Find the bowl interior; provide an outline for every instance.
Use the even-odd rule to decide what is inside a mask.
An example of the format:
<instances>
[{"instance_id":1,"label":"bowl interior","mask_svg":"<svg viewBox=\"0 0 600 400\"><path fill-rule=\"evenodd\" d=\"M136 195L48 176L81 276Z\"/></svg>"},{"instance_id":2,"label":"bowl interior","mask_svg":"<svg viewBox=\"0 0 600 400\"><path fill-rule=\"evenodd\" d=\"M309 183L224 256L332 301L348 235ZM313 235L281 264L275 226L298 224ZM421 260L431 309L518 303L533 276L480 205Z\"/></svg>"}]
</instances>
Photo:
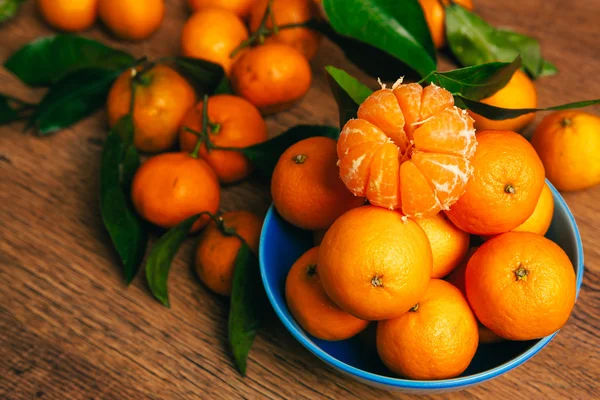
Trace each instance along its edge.
<instances>
[{"instance_id":1,"label":"bowl interior","mask_svg":"<svg viewBox=\"0 0 600 400\"><path fill-rule=\"evenodd\" d=\"M288 271L297 258L312 246L312 233L294 227L281 218L272 205L265 220L261 238L260 251L261 273L268 296L276 312L288 330L306 347L320 358L345 372L367 381L396 386L408 386L416 382L397 378L382 364L377 355L360 335L344 341L330 342L315 338L303 331L289 312L285 298L285 282ZM444 381L420 382L432 387L443 388L457 387L482 381L501 374L524 362L544 347L554 335L542 339L523 342L504 342L480 346L471 364L461 377ZM560 194L551 186L555 202L555 209L552 224L546 236L561 246L569 257L577 273L577 290L578 294L583 274L583 257L580 238L574 219Z\"/></svg>"}]
</instances>

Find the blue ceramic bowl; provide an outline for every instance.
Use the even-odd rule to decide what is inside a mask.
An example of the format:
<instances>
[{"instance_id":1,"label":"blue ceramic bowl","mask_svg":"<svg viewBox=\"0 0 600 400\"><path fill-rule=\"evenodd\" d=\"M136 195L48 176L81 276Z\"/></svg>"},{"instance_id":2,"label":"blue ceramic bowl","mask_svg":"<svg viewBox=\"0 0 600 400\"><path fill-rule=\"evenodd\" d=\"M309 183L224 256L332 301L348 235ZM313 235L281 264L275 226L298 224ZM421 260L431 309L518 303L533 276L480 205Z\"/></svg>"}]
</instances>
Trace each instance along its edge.
<instances>
[{"instance_id":1,"label":"blue ceramic bowl","mask_svg":"<svg viewBox=\"0 0 600 400\"><path fill-rule=\"evenodd\" d=\"M313 246L311 232L301 230L288 223L279 216L272 205L265 220L262 232L260 246L260 264L262 279L269 299L274 309L284 325L299 342L311 352L331 367L355 379L371 385L385 389L424 394L463 389L492 379L514 369L528 360L544 348L557 333L541 339L523 342L505 342L480 346L468 369L458 378L433 381L423 381L403 379L397 377L386 368L372 351L368 351L358 337L336 342L329 342L315 338L305 332L296 322L290 313L285 300L285 282L288 271L299 256ZM578 296L584 272L582 243L576 223L567 205L557 190L550 185L554 197L555 209L552 224L546 236L561 246L569 257L576 271Z\"/></svg>"}]
</instances>

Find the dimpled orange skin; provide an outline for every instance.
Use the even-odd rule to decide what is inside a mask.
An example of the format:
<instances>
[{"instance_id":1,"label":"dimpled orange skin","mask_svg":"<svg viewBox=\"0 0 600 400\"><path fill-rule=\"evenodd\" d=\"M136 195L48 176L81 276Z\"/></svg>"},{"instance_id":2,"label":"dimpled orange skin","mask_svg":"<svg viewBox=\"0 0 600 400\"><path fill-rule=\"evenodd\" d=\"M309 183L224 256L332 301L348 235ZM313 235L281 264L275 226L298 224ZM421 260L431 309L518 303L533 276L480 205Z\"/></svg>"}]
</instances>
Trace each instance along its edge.
<instances>
[{"instance_id":1,"label":"dimpled orange skin","mask_svg":"<svg viewBox=\"0 0 600 400\"><path fill-rule=\"evenodd\" d=\"M267 140L267 130L266 125L258 109L246 100L240 97L225 94L210 97L208 103L208 115L210 123L219 124L217 132L208 130L211 143L217 146L238 148L250 146ZM244 155L236 151L219 150L213 149L209 152L204 143L200 149L200 157L206 160L213 169L221 182L225 184L230 184L245 178L252 172L252 166ZM184 151L191 152L195 148L198 138L194 133L187 131L186 127L198 132L202 132L202 117L203 101L188 111L182 122L179 137L180 148Z\"/></svg>"},{"instance_id":2,"label":"dimpled orange skin","mask_svg":"<svg viewBox=\"0 0 600 400\"><path fill-rule=\"evenodd\" d=\"M135 134L134 139L136 148L141 151L153 153L163 151L173 147L176 142L180 125L187 111L193 106L196 99L194 90L184 78L174 70L164 65L158 64L142 76L142 84L136 85L134 112L134 118ZM110 89L107 102L107 109L110 127L112 127L124 116L130 113L131 91L131 70L126 70L119 77Z\"/></svg>"},{"instance_id":3,"label":"dimpled orange skin","mask_svg":"<svg viewBox=\"0 0 600 400\"><path fill-rule=\"evenodd\" d=\"M432 279L416 310L407 312L396 318L379 322L377 330L377 350L384 364L395 373L411 379L426 380L444 379L456 377L466 370L474 356L479 342L477 322L463 294L454 286L444 280Z\"/></svg>"},{"instance_id":4,"label":"dimpled orange skin","mask_svg":"<svg viewBox=\"0 0 600 400\"><path fill-rule=\"evenodd\" d=\"M163 19L165 11L164 0L99 0L99 16L102 21L110 30L113 34L122 39L136 41L145 39L152 35L159 27Z\"/></svg>"},{"instance_id":5,"label":"dimpled orange skin","mask_svg":"<svg viewBox=\"0 0 600 400\"><path fill-rule=\"evenodd\" d=\"M184 25L181 35L181 43L182 55L206 60L221 65L228 75L233 64L239 57L240 53L234 58L230 57L231 53L245 40L248 38L248 32L243 22L237 15L230 11L216 8L203 9L193 14Z\"/></svg>"},{"instance_id":6,"label":"dimpled orange skin","mask_svg":"<svg viewBox=\"0 0 600 400\"><path fill-rule=\"evenodd\" d=\"M344 311L328 298L320 282L318 260L318 247L314 247L302 255L293 265L287 276L285 288L285 293L287 304L294 318L309 334L320 339L331 341L344 340L354 336L366 328L369 322L357 318Z\"/></svg>"},{"instance_id":7,"label":"dimpled orange skin","mask_svg":"<svg viewBox=\"0 0 600 400\"><path fill-rule=\"evenodd\" d=\"M526 108L536 108L538 104L537 99L537 92L534 82L521 70L517 70L506 86L490 97L480 101L483 103L498 107L511 109ZM478 130L503 130L520 131L532 122L535 116L534 112L519 117L505 120L490 120L471 111L468 112L475 121L475 128Z\"/></svg>"},{"instance_id":8,"label":"dimpled orange skin","mask_svg":"<svg viewBox=\"0 0 600 400\"><path fill-rule=\"evenodd\" d=\"M542 120L531 139L531 143L538 153L546 169L547 177L558 190L565 191L572 191L585 189L600 184L600 159L598 155L600 151L600 117L586 112L570 110L551 113Z\"/></svg>"},{"instance_id":9,"label":"dimpled orange skin","mask_svg":"<svg viewBox=\"0 0 600 400\"><path fill-rule=\"evenodd\" d=\"M233 67L231 73L231 81L235 92L248 100L259 108L263 114L268 114L282 111L290 107L304 96L310 88L312 77L312 73L307 60L301 53L289 46L278 43L269 43L251 49L242 54Z\"/></svg>"},{"instance_id":10,"label":"dimpled orange skin","mask_svg":"<svg viewBox=\"0 0 600 400\"><path fill-rule=\"evenodd\" d=\"M211 291L223 296L231 296L235 261L242 244L239 238L232 236L225 236L212 220L200 235L195 257L195 268L199 278ZM227 229L234 229L237 234L241 236L253 252L257 254L262 223L261 219L253 213L246 211L235 211L226 213L221 216Z\"/></svg>"},{"instance_id":11,"label":"dimpled orange skin","mask_svg":"<svg viewBox=\"0 0 600 400\"><path fill-rule=\"evenodd\" d=\"M509 231L522 224L532 215L545 183L544 167L532 146L519 134L509 131L477 131L478 144L475 154L471 160L474 171L473 175L466 185L466 192L446 213L450 220L460 229L473 234L484 235L493 235Z\"/></svg>"},{"instance_id":12,"label":"dimpled orange skin","mask_svg":"<svg viewBox=\"0 0 600 400\"><path fill-rule=\"evenodd\" d=\"M444 45L446 40L445 19L445 12L444 7L450 4L448 0L418 0L422 8L436 49L441 49ZM454 2L470 11L474 10L472 0L455 0Z\"/></svg>"},{"instance_id":13,"label":"dimpled orange skin","mask_svg":"<svg viewBox=\"0 0 600 400\"><path fill-rule=\"evenodd\" d=\"M289 24L302 24L318 16L318 10L312 0L273 0L272 10L277 25L281 26ZM314 30L307 28L300 27L280 30L278 34L270 36L266 40L267 43L273 41L289 45L301 52L308 60L312 59L315 55L318 49L320 42L320 34ZM249 21L250 32L255 32L259 27L264 14L267 8L268 0L256 0L251 9ZM270 18L266 23L267 28L271 29L273 25Z\"/></svg>"},{"instance_id":14,"label":"dimpled orange skin","mask_svg":"<svg viewBox=\"0 0 600 400\"><path fill-rule=\"evenodd\" d=\"M466 268L469 260L478 248L476 247L471 247L462 262L444 279L459 289L466 298L465 278ZM479 343L484 344L497 343L505 340L494 333L478 321Z\"/></svg>"},{"instance_id":15,"label":"dimpled orange skin","mask_svg":"<svg viewBox=\"0 0 600 400\"><path fill-rule=\"evenodd\" d=\"M188 0L189 6L192 11L199 11L203 9L210 8L221 8L230 11L234 13L241 18L244 19L248 16L251 7L255 0Z\"/></svg>"},{"instance_id":16,"label":"dimpled orange skin","mask_svg":"<svg viewBox=\"0 0 600 400\"><path fill-rule=\"evenodd\" d=\"M499 336L511 340L526 340L537 339L551 334L561 328L567 321L575 303L576 291L576 279L573 267L567 255L558 245L543 236L526 232L508 232L484 243L469 260L465 276L466 291L469 301L479 321Z\"/></svg>"},{"instance_id":17,"label":"dimpled orange skin","mask_svg":"<svg viewBox=\"0 0 600 400\"><path fill-rule=\"evenodd\" d=\"M433 261L432 278L441 278L445 276L449 273L463 260L469 249L470 238L469 234L459 229L446 218L442 212L435 216L427 218L415 218L415 222L417 222L427 235L432 249Z\"/></svg>"},{"instance_id":18,"label":"dimpled orange skin","mask_svg":"<svg viewBox=\"0 0 600 400\"><path fill-rule=\"evenodd\" d=\"M313 137L301 141L289 147L281 156L274 169L271 182L271 192L274 204L279 214L286 220L294 225L306 230L320 230L327 229L340 215L349 210L364 204L364 199L353 196L346 188L339 178L336 163L337 159L334 140L326 137Z\"/></svg>"},{"instance_id":19,"label":"dimpled orange skin","mask_svg":"<svg viewBox=\"0 0 600 400\"><path fill-rule=\"evenodd\" d=\"M366 320L379 320L397 317L406 312L422 298L430 280L432 265L432 253L426 234L417 223L404 217L401 213L374 206L364 206L349 211L336 220L326 234L321 244L319 254L319 265L322 284L329 297L344 310L358 318Z\"/></svg>"},{"instance_id":20,"label":"dimpled orange skin","mask_svg":"<svg viewBox=\"0 0 600 400\"><path fill-rule=\"evenodd\" d=\"M136 210L144 219L156 225L167 229L173 227L196 214L203 212L215 213L219 210L220 190L218 179L210 167L204 160L194 158L187 153L179 152L165 153L153 157L144 162L137 171L132 182L131 197ZM192 226L192 231L196 231L205 226L209 221L209 217L202 217Z\"/></svg>"},{"instance_id":21,"label":"dimpled orange skin","mask_svg":"<svg viewBox=\"0 0 600 400\"><path fill-rule=\"evenodd\" d=\"M98 13L98 0L37 0L38 9L45 21L53 27L62 31L69 32L75 32L85 30L95 23Z\"/></svg>"}]
</instances>

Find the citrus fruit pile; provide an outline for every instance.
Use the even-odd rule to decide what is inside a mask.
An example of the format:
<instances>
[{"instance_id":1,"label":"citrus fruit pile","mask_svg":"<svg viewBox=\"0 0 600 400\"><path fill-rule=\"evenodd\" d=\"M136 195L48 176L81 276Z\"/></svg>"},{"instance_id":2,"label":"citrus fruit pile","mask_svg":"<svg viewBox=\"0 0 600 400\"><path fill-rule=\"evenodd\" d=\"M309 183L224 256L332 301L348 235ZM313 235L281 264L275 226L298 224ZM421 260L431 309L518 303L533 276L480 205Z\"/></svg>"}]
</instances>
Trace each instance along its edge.
<instances>
[{"instance_id":1,"label":"citrus fruit pile","mask_svg":"<svg viewBox=\"0 0 600 400\"><path fill-rule=\"evenodd\" d=\"M573 265L561 247L543 236L550 226L554 209L552 192L545 182L545 167L531 144L514 131L486 130L475 132L471 116L454 106L452 94L436 85L403 84L400 80L392 87L376 91L359 106L357 118L346 122L337 141L324 138L307 139L291 146L278 160L271 186L274 205L283 218L301 228L315 231L316 245L298 259L288 273L285 290L288 306L296 321L310 334L323 340L343 340L356 335L372 323L377 323L376 344L378 356L391 371L406 378L430 380L456 377L467 369L479 345L506 340L532 340L552 334L567 322L575 302L576 282ZM473 236L484 244L470 249Z\"/></svg>"}]
</instances>

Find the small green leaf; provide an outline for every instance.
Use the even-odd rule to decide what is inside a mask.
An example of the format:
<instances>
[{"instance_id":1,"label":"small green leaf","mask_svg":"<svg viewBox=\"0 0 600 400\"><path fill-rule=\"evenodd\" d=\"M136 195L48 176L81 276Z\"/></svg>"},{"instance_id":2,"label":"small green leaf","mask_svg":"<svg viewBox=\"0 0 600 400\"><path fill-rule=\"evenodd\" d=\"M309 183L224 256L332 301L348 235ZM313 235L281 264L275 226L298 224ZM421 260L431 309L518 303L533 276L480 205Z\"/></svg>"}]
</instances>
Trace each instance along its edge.
<instances>
[{"instance_id":1,"label":"small green leaf","mask_svg":"<svg viewBox=\"0 0 600 400\"><path fill-rule=\"evenodd\" d=\"M194 82L195 85L209 93L233 93L228 79L223 69L220 65L205 60L189 57L175 57L175 64L182 73Z\"/></svg>"},{"instance_id":2,"label":"small green leaf","mask_svg":"<svg viewBox=\"0 0 600 400\"><path fill-rule=\"evenodd\" d=\"M521 58L517 57L512 63L504 62L495 62L457 69L446 72L433 72L426 80L427 82L434 83L446 89L454 94L458 94L466 98L473 100L479 100L489 97L505 86L510 80L514 73L521 66Z\"/></svg>"},{"instance_id":3,"label":"small green leaf","mask_svg":"<svg viewBox=\"0 0 600 400\"><path fill-rule=\"evenodd\" d=\"M25 83L31 86L46 86L58 82L68 75L78 70L91 68L115 71L134 64L134 58L127 53L106 46L99 42L79 36L64 34L54 36L41 38L27 44L11 56L5 63L5 68L13 73Z\"/></svg>"},{"instance_id":4,"label":"small green leaf","mask_svg":"<svg viewBox=\"0 0 600 400\"><path fill-rule=\"evenodd\" d=\"M521 54L523 67L534 79L539 77L542 73L545 60L542 58L539 44L534 38L505 29L496 29L475 14L458 5L454 4L446 8L446 31L449 45L452 52L463 66L471 66L496 61L509 62ZM546 67L546 74L551 73L551 68Z\"/></svg>"},{"instance_id":5,"label":"small green leaf","mask_svg":"<svg viewBox=\"0 0 600 400\"><path fill-rule=\"evenodd\" d=\"M253 165L258 173L265 177L269 178L272 174L276 164L280 156L288 147L301 140L317 136L323 136L335 139L339 136L340 130L336 127L313 125L298 125L275 137L267 141L241 149L240 150L250 161Z\"/></svg>"},{"instance_id":6,"label":"small green leaf","mask_svg":"<svg viewBox=\"0 0 600 400\"><path fill-rule=\"evenodd\" d=\"M15 16L17 12L19 7L24 0L0 0L0 24L7 21Z\"/></svg>"},{"instance_id":7,"label":"small green leaf","mask_svg":"<svg viewBox=\"0 0 600 400\"><path fill-rule=\"evenodd\" d=\"M129 138L133 136L133 122L131 116L127 115L121 119L109 133L103 146L101 162L100 197L100 209L104 225L108 232L112 242L123 263L123 270L126 282L129 284L135 276L143 259L147 244L148 237L144 222L136 213L130 199L130 187L131 179L139 165L139 157Z\"/></svg>"},{"instance_id":8,"label":"small green leaf","mask_svg":"<svg viewBox=\"0 0 600 400\"><path fill-rule=\"evenodd\" d=\"M0 93L0 125L7 124L16 121L23 120L27 118L27 114L35 107L35 105L23 102L10 96L4 95Z\"/></svg>"},{"instance_id":9,"label":"small green leaf","mask_svg":"<svg viewBox=\"0 0 600 400\"><path fill-rule=\"evenodd\" d=\"M373 91L343 70L330 66L325 67L328 74L327 76L330 88L338 105L340 124L340 129L350 118L356 118L358 107Z\"/></svg>"},{"instance_id":10,"label":"small green leaf","mask_svg":"<svg viewBox=\"0 0 600 400\"><path fill-rule=\"evenodd\" d=\"M550 76L555 74L559 72L558 71L557 67L548 61L544 59L541 72L539 76L539 77Z\"/></svg>"},{"instance_id":11,"label":"small green leaf","mask_svg":"<svg viewBox=\"0 0 600 400\"><path fill-rule=\"evenodd\" d=\"M335 31L343 35L352 37L386 52L401 60L421 75L425 76L436 69L436 53L425 19L422 9L417 0L403 0L401 4L396 0L347 0L343 1L335 0L323 0L324 9Z\"/></svg>"},{"instance_id":12,"label":"small green leaf","mask_svg":"<svg viewBox=\"0 0 600 400\"><path fill-rule=\"evenodd\" d=\"M167 282L171 264L178 250L187 237L193 225L200 216L200 213L185 220L165 233L153 246L146 263L145 271L150 290L154 297L162 303L165 307L170 307L168 296L168 289Z\"/></svg>"},{"instance_id":13,"label":"small green leaf","mask_svg":"<svg viewBox=\"0 0 600 400\"><path fill-rule=\"evenodd\" d=\"M581 108L597 104L600 104L600 99L576 102L545 108L508 109L493 106L483 103L467 99L461 96L455 96L456 105L460 107L468 109L491 120L501 120L510 119L534 112L545 111L557 111L577 108Z\"/></svg>"},{"instance_id":14,"label":"small green leaf","mask_svg":"<svg viewBox=\"0 0 600 400\"><path fill-rule=\"evenodd\" d=\"M28 127L35 126L40 135L46 135L69 126L75 123L89 115L105 104L107 94L112 84L119 74L118 70L92 69L83 69L70 74L52 86L43 98L29 120Z\"/></svg>"},{"instance_id":15,"label":"small green leaf","mask_svg":"<svg viewBox=\"0 0 600 400\"><path fill-rule=\"evenodd\" d=\"M244 241L241 246L236 258L235 263L228 323L228 338L236 366L242 375L246 375L247 358L260 325L265 301L265 297L261 281L258 260L256 256Z\"/></svg>"}]
</instances>

